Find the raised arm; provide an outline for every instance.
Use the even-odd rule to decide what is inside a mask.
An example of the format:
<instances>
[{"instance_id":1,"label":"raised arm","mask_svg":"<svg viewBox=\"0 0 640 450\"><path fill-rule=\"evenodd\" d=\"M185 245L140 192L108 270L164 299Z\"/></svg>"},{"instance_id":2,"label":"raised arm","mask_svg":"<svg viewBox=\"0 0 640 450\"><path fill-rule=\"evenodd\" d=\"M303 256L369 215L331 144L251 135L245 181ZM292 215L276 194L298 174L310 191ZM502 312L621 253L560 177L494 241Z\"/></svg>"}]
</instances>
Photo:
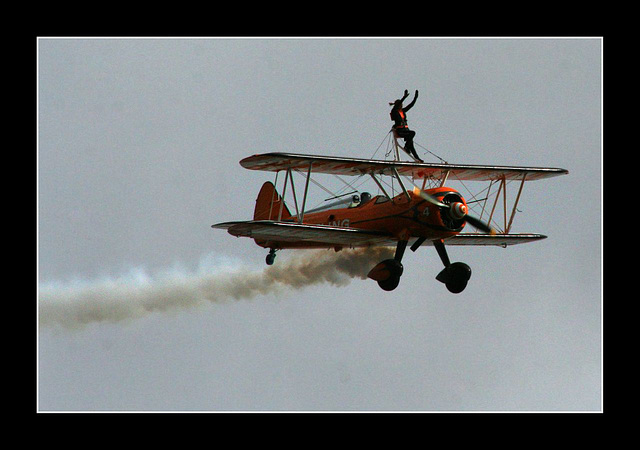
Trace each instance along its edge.
<instances>
[{"instance_id":1,"label":"raised arm","mask_svg":"<svg viewBox=\"0 0 640 450\"><path fill-rule=\"evenodd\" d=\"M405 112L412 108L416 101L418 97L418 89L417 91L416 89L414 98L411 102L411 103L404 107L403 108L403 109ZM409 91L405 90L405 96L403 99L407 97L408 96L408 92Z\"/></svg>"}]
</instances>

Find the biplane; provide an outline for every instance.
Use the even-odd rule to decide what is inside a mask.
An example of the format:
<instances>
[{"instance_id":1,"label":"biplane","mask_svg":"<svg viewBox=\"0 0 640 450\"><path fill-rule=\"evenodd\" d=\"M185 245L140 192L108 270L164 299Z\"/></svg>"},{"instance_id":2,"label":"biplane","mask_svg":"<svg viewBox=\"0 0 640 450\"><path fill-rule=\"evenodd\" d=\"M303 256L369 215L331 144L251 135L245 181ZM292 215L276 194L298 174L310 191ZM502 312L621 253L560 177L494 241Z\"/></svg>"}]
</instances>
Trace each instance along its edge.
<instances>
[{"instance_id":1,"label":"biplane","mask_svg":"<svg viewBox=\"0 0 640 450\"><path fill-rule=\"evenodd\" d=\"M414 252L422 245L434 246L444 266L436 277L452 293L463 292L471 275L471 268L463 262L450 262L446 245L507 246L537 241L547 237L540 234L510 232L525 181L539 180L566 174L568 170L557 168L521 167L405 162L399 160L396 140L396 160L378 160L284 153L269 153L253 155L241 160L240 165L245 169L275 172L275 184L269 181L263 184L256 200L253 220L227 222L211 225L217 229L226 229L232 236L253 238L256 244L269 250L265 263L273 265L277 251L284 249L328 248L337 251L347 248L379 246L395 246L395 257L380 262L367 273L383 290L390 291L398 286L403 270L402 260L407 246ZM378 188L378 195L358 191L324 206L307 210L309 184L315 174L370 178ZM489 182L479 199L466 200L458 190L445 186L450 180ZM509 182L517 182L518 188L516 199L508 215L506 187ZM295 172L304 178L304 189L299 203L293 178ZM295 214L285 200L287 186L291 187ZM285 175L281 195L277 192L278 175L281 171ZM502 226L490 224L498 222L496 208L500 204L504 221ZM472 205L483 210L478 217L469 212ZM467 223L475 228L476 232L463 232ZM487 213L488 219L481 219Z\"/></svg>"}]
</instances>

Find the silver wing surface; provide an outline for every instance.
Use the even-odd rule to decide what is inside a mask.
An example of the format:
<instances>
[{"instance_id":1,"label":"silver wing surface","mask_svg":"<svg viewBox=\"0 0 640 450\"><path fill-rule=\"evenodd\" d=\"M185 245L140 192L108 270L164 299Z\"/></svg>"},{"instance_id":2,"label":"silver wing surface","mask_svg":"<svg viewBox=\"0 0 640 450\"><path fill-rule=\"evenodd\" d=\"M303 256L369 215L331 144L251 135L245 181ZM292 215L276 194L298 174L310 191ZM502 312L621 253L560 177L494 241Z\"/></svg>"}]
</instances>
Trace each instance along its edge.
<instances>
[{"instance_id":1,"label":"silver wing surface","mask_svg":"<svg viewBox=\"0 0 640 450\"><path fill-rule=\"evenodd\" d=\"M525 173L527 182L567 174L568 170L559 168L475 165L421 163L377 160L284 153L266 153L251 156L239 161L242 167L253 170L269 171L292 170L306 171L311 167L313 173L319 173L341 175L394 175L394 168L401 175L410 176L414 179L430 178L439 179L447 175L452 179L481 181L502 180L522 180Z\"/></svg>"},{"instance_id":2,"label":"silver wing surface","mask_svg":"<svg viewBox=\"0 0 640 450\"><path fill-rule=\"evenodd\" d=\"M232 235L239 237L248 237L260 240L284 242L303 242L324 243L330 245L350 246L355 247L377 245L395 245L396 241L392 238L390 233L384 232L362 230L354 228L338 227L331 226L302 224L290 222L280 222L264 220L246 221L228 222L212 225L212 228L226 229Z\"/></svg>"},{"instance_id":3,"label":"silver wing surface","mask_svg":"<svg viewBox=\"0 0 640 450\"><path fill-rule=\"evenodd\" d=\"M304 224L263 220L256 221L242 221L226 222L212 225L212 228L225 229L232 235L238 237L246 237L266 241L289 242L304 242L323 243L329 246L361 247L370 246L395 246L397 241L389 232L364 230L354 228ZM462 233L445 240L445 245L494 246L506 246L537 241L547 237L539 234L500 234L494 235L478 233ZM433 245L428 240L422 245ZM408 242L412 244L417 238L413 238Z\"/></svg>"}]
</instances>

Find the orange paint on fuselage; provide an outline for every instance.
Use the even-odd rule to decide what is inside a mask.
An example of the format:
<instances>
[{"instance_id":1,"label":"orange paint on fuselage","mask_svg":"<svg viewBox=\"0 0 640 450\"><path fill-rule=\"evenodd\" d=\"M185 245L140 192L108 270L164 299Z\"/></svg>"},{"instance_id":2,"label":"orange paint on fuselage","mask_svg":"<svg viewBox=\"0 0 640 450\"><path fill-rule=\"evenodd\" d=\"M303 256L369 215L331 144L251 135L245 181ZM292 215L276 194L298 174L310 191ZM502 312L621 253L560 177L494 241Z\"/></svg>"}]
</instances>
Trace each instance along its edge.
<instances>
[{"instance_id":1,"label":"orange paint on fuselage","mask_svg":"<svg viewBox=\"0 0 640 450\"><path fill-rule=\"evenodd\" d=\"M423 237L430 240L443 239L456 235L463 229L464 223L459 228L452 230L443 223L439 207L428 202L409 190L410 201L403 192L390 200L384 196L378 196L371 198L368 202L352 207L346 207L305 214L303 220L304 224L354 228L366 230L389 232L398 239L406 239L412 237ZM261 247L288 248L334 248L335 246L324 243L304 242L273 242L255 241ZM460 201L466 205L464 198L455 189L444 187L425 190L427 193L441 200L444 195L452 193L460 196ZM296 215L281 218L285 221L297 222Z\"/></svg>"}]
</instances>

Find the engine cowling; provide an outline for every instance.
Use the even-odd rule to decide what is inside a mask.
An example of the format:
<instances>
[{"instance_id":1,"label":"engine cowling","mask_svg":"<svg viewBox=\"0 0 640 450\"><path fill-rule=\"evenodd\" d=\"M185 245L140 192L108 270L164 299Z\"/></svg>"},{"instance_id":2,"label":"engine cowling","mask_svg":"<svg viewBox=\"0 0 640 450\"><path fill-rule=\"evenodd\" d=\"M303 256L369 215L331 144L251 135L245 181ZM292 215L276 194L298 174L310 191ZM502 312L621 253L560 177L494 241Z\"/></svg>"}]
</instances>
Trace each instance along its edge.
<instances>
[{"instance_id":1,"label":"engine cowling","mask_svg":"<svg viewBox=\"0 0 640 450\"><path fill-rule=\"evenodd\" d=\"M440 207L440 216L443 223L449 230L459 231L464 227L465 221L465 217L468 212L468 208L462 197L456 193L447 193L442 197L441 202L449 206L446 207Z\"/></svg>"}]
</instances>

